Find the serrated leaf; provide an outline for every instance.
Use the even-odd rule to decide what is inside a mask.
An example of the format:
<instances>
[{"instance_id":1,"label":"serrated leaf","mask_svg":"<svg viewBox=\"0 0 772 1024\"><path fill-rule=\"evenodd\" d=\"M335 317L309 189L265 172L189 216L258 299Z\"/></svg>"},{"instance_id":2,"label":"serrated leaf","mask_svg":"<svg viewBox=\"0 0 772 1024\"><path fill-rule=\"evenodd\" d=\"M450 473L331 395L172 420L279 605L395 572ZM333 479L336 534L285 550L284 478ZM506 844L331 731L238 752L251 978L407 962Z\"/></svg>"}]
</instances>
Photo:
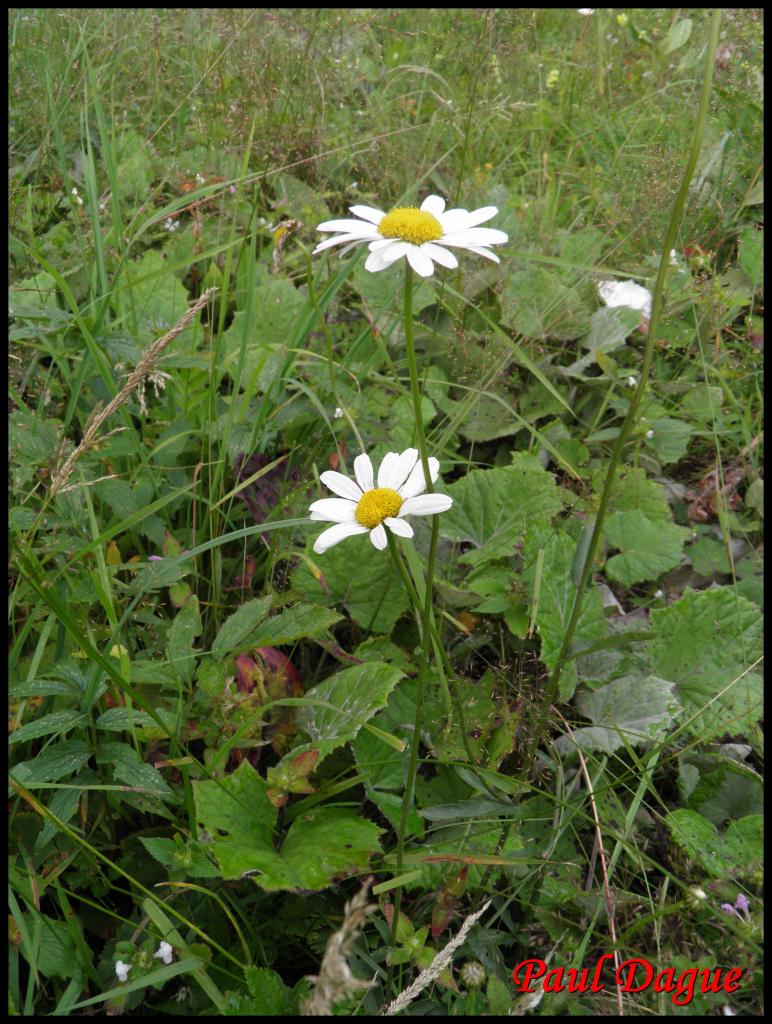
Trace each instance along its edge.
<instances>
[{"instance_id":1,"label":"serrated leaf","mask_svg":"<svg viewBox=\"0 0 772 1024\"><path fill-rule=\"evenodd\" d=\"M189 309L187 292L182 282L170 272L166 261L159 251L151 249L140 259L129 262L127 275L131 281L132 303L132 316L136 318L138 330L152 338L159 337L170 330ZM197 343L203 333L199 322L196 318L169 347L171 352L189 351L191 346Z\"/></svg>"},{"instance_id":2,"label":"serrated leaf","mask_svg":"<svg viewBox=\"0 0 772 1024\"><path fill-rule=\"evenodd\" d=\"M257 626L267 615L271 605L273 595L269 594L263 597L250 600L243 604L223 622L212 645L211 653L213 658L220 659L232 654L236 654L250 646L255 646L251 643L250 638Z\"/></svg>"},{"instance_id":3,"label":"serrated leaf","mask_svg":"<svg viewBox=\"0 0 772 1024\"><path fill-rule=\"evenodd\" d=\"M86 721L87 717L73 709L63 709L51 713L28 723L20 727L10 734L9 739L10 745L36 738L56 734L63 734L74 728L76 724Z\"/></svg>"},{"instance_id":4,"label":"serrated leaf","mask_svg":"<svg viewBox=\"0 0 772 1024\"><path fill-rule=\"evenodd\" d=\"M282 1016L289 1014L291 998L291 991L276 972L269 968L249 966L245 968L245 977L249 991L255 1001L254 1016Z\"/></svg>"},{"instance_id":5,"label":"serrated leaf","mask_svg":"<svg viewBox=\"0 0 772 1024\"><path fill-rule=\"evenodd\" d=\"M529 268L506 277L501 295L502 321L527 338L543 338L551 337L567 340L578 337L587 331L591 313L575 289L565 287L556 275L542 268Z\"/></svg>"},{"instance_id":6,"label":"serrated leaf","mask_svg":"<svg viewBox=\"0 0 772 1024\"><path fill-rule=\"evenodd\" d=\"M453 506L440 518L440 534L450 540L472 544L474 549L460 555L460 562L475 564L502 556L511 556L523 538L526 522L548 522L563 506L553 477L532 460L519 458L514 465L490 470L474 470L446 488L453 499Z\"/></svg>"},{"instance_id":7,"label":"serrated leaf","mask_svg":"<svg viewBox=\"0 0 772 1024\"><path fill-rule=\"evenodd\" d=\"M305 597L321 605L343 604L357 624L374 633L389 634L398 618L407 610L409 601L397 569L386 552L375 552L368 536L355 536L334 547L321 556L311 553L309 557L318 570L319 576L314 575L304 561L292 574L292 585Z\"/></svg>"},{"instance_id":8,"label":"serrated leaf","mask_svg":"<svg viewBox=\"0 0 772 1024\"><path fill-rule=\"evenodd\" d=\"M693 432L690 425L674 418L665 417L651 421L650 428L653 432L653 436L646 439L646 444L651 447L662 464L666 464L679 461L685 454L688 448L689 440Z\"/></svg>"},{"instance_id":9,"label":"serrated leaf","mask_svg":"<svg viewBox=\"0 0 772 1024\"><path fill-rule=\"evenodd\" d=\"M353 811L328 807L317 808L299 817L292 823L280 851L275 847L274 834L277 811L267 798L266 785L249 763L245 760L235 772L223 780L193 783L198 821L211 837L211 848L219 863L223 879L240 878L247 872L253 875L257 884L267 890L317 891L327 887L333 880L366 869L371 855L379 849L378 836L382 830Z\"/></svg>"},{"instance_id":10,"label":"serrated leaf","mask_svg":"<svg viewBox=\"0 0 772 1024\"><path fill-rule=\"evenodd\" d=\"M648 478L643 468L626 466L620 469L613 482L609 505L609 513L640 510L651 521L661 520L672 523L672 514L666 498L663 484ZM593 490L599 494L602 490L605 477L605 470L601 470L593 476Z\"/></svg>"},{"instance_id":11,"label":"serrated leaf","mask_svg":"<svg viewBox=\"0 0 772 1024\"><path fill-rule=\"evenodd\" d=\"M652 676L646 678L627 676L615 680L595 691L586 691L577 696L578 711L592 722L593 726L574 729L572 736L564 735L557 740L557 747L565 752L574 751L576 742L582 749L610 753L627 744L634 746L651 742L665 732L672 724L680 706L676 697L674 684Z\"/></svg>"},{"instance_id":12,"label":"serrated leaf","mask_svg":"<svg viewBox=\"0 0 772 1024\"><path fill-rule=\"evenodd\" d=\"M747 876L757 871L763 861L763 819L761 815L750 815L730 824L722 837L715 825L702 815L689 809L681 808L667 814L665 820L674 841L693 859L701 863L709 874L717 878Z\"/></svg>"},{"instance_id":13,"label":"serrated leaf","mask_svg":"<svg viewBox=\"0 0 772 1024\"><path fill-rule=\"evenodd\" d=\"M252 645L261 647L287 645L301 639L318 637L324 634L332 625L341 620L342 616L336 612L316 605L297 604L266 620L259 625Z\"/></svg>"},{"instance_id":14,"label":"serrated leaf","mask_svg":"<svg viewBox=\"0 0 772 1024\"><path fill-rule=\"evenodd\" d=\"M79 771L91 757L91 748L85 741L77 739L60 742L36 755L34 759L20 763L11 769L14 774L19 773L19 778L32 782L56 782Z\"/></svg>"},{"instance_id":15,"label":"serrated leaf","mask_svg":"<svg viewBox=\"0 0 772 1024\"><path fill-rule=\"evenodd\" d=\"M761 716L763 691L761 680L755 671L746 672L762 655L762 620L759 608L727 587L697 592L688 589L680 600L666 608L653 610L650 617L652 627L659 631L660 637L651 647L652 669L658 676L676 683L678 696L685 709L689 732L696 737L707 739L726 733L740 733L755 726Z\"/></svg>"},{"instance_id":16,"label":"serrated leaf","mask_svg":"<svg viewBox=\"0 0 772 1024\"><path fill-rule=\"evenodd\" d=\"M97 749L97 762L112 764L114 777L117 781L129 786L136 787L150 795L168 800L174 798L174 793L157 770L152 765L141 762L137 751L126 743L108 742L100 745Z\"/></svg>"},{"instance_id":17,"label":"serrated leaf","mask_svg":"<svg viewBox=\"0 0 772 1024\"><path fill-rule=\"evenodd\" d=\"M283 759L283 763L305 750L318 750L320 763L330 752L354 738L365 723L386 706L390 694L404 673L395 666L370 662L342 670L308 691L305 696L325 703L307 705L299 708L296 717L296 725L310 737L311 742L295 749Z\"/></svg>"},{"instance_id":18,"label":"serrated leaf","mask_svg":"<svg viewBox=\"0 0 772 1024\"><path fill-rule=\"evenodd\" d=\"M622 553L610 557L606 564L606 573L612 579L628 588L635 583L655 579L680 563L684 541L691 534L691 530L670 523L649 521L640 511L618 512L608 518L604 525L604 534L613 547L621 549Z\"/></svg>"}]
</instances>

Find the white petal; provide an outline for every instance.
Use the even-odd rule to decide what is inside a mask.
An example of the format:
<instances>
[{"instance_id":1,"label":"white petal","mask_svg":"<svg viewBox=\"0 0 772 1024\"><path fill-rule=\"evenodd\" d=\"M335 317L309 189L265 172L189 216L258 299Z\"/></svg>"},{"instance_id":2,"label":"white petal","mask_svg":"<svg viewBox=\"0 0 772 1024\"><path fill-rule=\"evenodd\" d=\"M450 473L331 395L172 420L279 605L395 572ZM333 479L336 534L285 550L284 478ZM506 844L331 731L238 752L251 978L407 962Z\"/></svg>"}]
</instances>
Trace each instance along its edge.
<instances>
[{"instance_id":1,"label":"white petal","mask_svg":"<svg viewBox=\"0 0 772 1024\"><path fill-rule=\"evenodd\" d=\"M378 254L383 263L390 264L405 255L411 247L411 243L403 241L396 241L390 247L380 250Z\"/></svg>"},{"instance_id":2,"label":"white petal","mask_svg":"<svg viewBox=\"0 0 772 1024\"><path fill-rule=\"evenodd\" d=\"M318 243L311 254L314 255L336 245L344 243L350 243L359 244L367 241L369 237L362 237L361 235L349 233L335 236L326 239Z\"/></svg>"},{"instance_id":3,"label":"white petal","mask_svg":"<svg viewBox=\"0 0 772 1024\"><path fill-rule=\"evenodd\" d=\"M406 254L407 259L413 270L421 276L426 277L432 276L434 270L434 266L431 259L421 251L420 247L411 245Z\"/></svg>"},{"instance_id":4,"label":"white petal","mask_svg":"<svg viewBox=\"0 0 772 1024\"><path fill-rule=\"evenodd\" d=\"M397 516L401 518L407 515L427 515L436 514L445 511L451 507L452 503L450 496L439 494L422 494L405 500Z\"/></svg>"},{"instance_id":5,"label":"white petal","mask_svg":"<svg viewBox=\"0 0 772 1024\"><path fill-rule=\"evenodd\" d=\"M406 520L392 517L388 517L384 519L384 524L396 535L408 538L413 537L414 533L413 529Z\"/></svg>"},{"instance_id":6,"label":"white petal","mask_svg":"<svg viewBox=\"0 0 772 1024\"><path fill-rule=\"evenodd\" d=\"M356 457L354 461L354 470L357 483L363 492L370 490L374 488L374 477L372 464L368 455L363 453Z\"/></svg>"},{"instance_id":7,"label":"white petal","mask_svg":"<svg viewBox=\"0 0 772 1024\"><path fill-rule=\"evenodd\" d=\"M630 280L620 281L609 280L598 283L598 290L601 298L609 307L625 306L642 311L647 318L651 317L652 295L648 289Z\"/></svg>"},{"instance_id":8,"label":"white petal","mask_svg":"<svg viewBox=\"0 0 772 1024\"><path fill-rule=\"evenodd\" d=\"M326 471L320 475L321 481L331 490L336 494L342 497L358 502L362 496L362 492L354 481L340 473L333 471Z\"/></svg>"},{"instance_id":9,"label":"white petal","mask_svg":"<svg viewBox=\"0 0 772 1024\"><path fill-rule=\"evenodd\" d=\"M453 269L458 266L458 261L455 255L449 251L434 243L425 243L421 246L421 250L434 261L443 266Z\"/></svg>"},{"instance_id":10,"label":"white petal","mask_svg":"<svg viewBox=\"0 0 772 1024\"><path fill-rule=\"evenodd\" d=\"M429 195L420 206L421 211L427 212L439 219L444 211L446 203L444 199L436 195Z\"/></svg>"},{"instance_id":11,"label":"white petal","mask_svg":"<svg viewBox=\"0 0 772 1024\"><path fill-rule=\"evenodd\" d=\"M356 217L360 217L369 222L378 225L385 216L385 213L374 208L363 205L356 205L349 208Z\"/></svg>"},{"instance_id":12,"label":"white petal","mask_svg":"<svg viewBox=\"0 0 772 1024\"><path fill-rule=\"evenodd\" d=\"M388 541L385 529L382 524L381 524L370 531L370 538L372 543L378 550L382 550L386 548Z\"/></svg>"},{"instance_id":13,"label":"white petal","mask_svg":"<svg viewBox=\"0 0 772 1024\"><path fill-rule=\"evenodd\" d=\"M371 252L365 263L365 269L370 272L378 272L383 270L392 264L384 262L382 258L382 250Z\"/></svg>"},{"instance_id":14,"label":"white petal","mask_svg":"<svg viewBox=\"0 0 772 1024\"><path fill-rule=\"evenodd\" d=\"M375 252L383 249L393 244L395 240L392 238L380 238L375 241L369 243L368 248L370 252Z\"/></svg>"},{"instance_id":15,"label":"white petal","mask_svg":"<svg viewBox=\"0 0 772 1024\"><path fill-rule=\"evenodd\" d=\"M341 219L323 222L317 226L317 231L331 231L348 233L352 232L361 233L362 237L375 237L377 234L377 229L373 224L353 219Z\"/></svg>"},{"instance_id":16,"label":"white petal","mask_svg":"<svg viewBox=\"0 0 772 1024\"><path fill-rule=\"evenodd\" d=\"M406 500L424 492L426 489L426 483L420 459L416 464L406 482L400 487L398 492L403 499ZM432 483L437 479L439 472L439 461L433 457L429 457L428 462Z\"/></svg>"},{"instance_id":17,"label":"white petal","mask_svg":"<svg viewBox=\"0 0 772 1024\"><path fill-rule=\"evenodd\" d=\"M394 452L389 452L384 457L379 468L377 479L377 484L379 488L393 488L392 480L395 472L399 464L399 454Z\"/></svg>"},{"instance_id":18,"label":"white petal","mask_svg":"<svg viewBox=\"0 0 772 1024\"><path fill-rule=\"evenodd\" d=\"M463 229L452 233L444 234L440 242L444 245L485 245L502 244L508 242L508 236L505 232L490 228L471 227Z\"/></svg>"},{"instance_id":19,"label":"white petal","mask_svg":"<svg viewBox=\"0 0 772 1024\"><path fill-rule=\"evenodd\" d=\"M368 528L355 523L339 523L322 532L316 540L314 544L314 551L318 554L322 554L330 548L348 537L368 532Z\"/></svg>"},{"instance_id":20,"label":"white petal","mask_svg":"<svg viewBox=\"0 0 772 1024\"><path fill-rule=\"evenodd\" d=\"M320 516L326 521L337 523L356 522L355 511L358 503L342 498L329 498L316 501L310 506L309 511L313 514Z\"/></svg>"},{"instance_id":21,"label":"white petal","mask_svg":"<svg viewBox=\"0 0 772 1024\"><path fill-rule=\"evenodd\" d=\"M419 457L418 449L414 448L409 448L399 455L399 459L392 473L390 487L401 494L400 488L410 476Z\"/></svg>"},{"instance_id":22,"label":"white petal","mask_svg":"<svg viewBox=\"0 0 772 1024\"><path fill-rule=\"evenodd\" d=\"M458 208L446 211L439 219L444 231L448 233L465 228L469 228L485 222L498 213L497 207L489 206L473 211L468 211Z\"/></svg>"},{"instance_id":23,"label":"white petal","mask_svg":"<svg viewBox=\"0 0 772 1024\"><path fill-rule=\"evenodd\" d=\"M479 246L470 245L463 247L468 251L487 258L497 263L501 262L499 257L489 249Z\"/></svg>"}]
</instances>

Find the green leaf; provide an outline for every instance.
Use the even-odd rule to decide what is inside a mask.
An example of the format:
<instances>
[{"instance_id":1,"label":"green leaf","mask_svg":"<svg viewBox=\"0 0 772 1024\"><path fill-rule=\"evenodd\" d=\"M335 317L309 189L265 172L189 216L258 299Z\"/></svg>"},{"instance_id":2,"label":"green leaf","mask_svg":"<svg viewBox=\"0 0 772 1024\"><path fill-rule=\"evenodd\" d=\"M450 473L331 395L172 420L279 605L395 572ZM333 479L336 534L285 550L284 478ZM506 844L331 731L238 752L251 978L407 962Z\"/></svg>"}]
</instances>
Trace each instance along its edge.
<instances>
[{"instance_id":1,"label":"green leaf","mask_svg":"<svg viewBox=\"0 0 772 1024\"><path fill-rule=\"evenodd\" d=\"M353 739L365 723L387 704L390 694L404 673L395 666L370 662L342 670L308 691L305 696L326 703L305 705L299 709L296 718L297 727L309 735L311 742L295 749L282 760L286 761L307 749L319 750L319 762L338 747Z\"/></svg>"},{"instance_id":2,"label":"green leaf","mask_svg":"<svg viewBox=\"0 0 772 1024\"><path fill-rule=\"evenodd\" d=\"M317 568L318 575L314 574L304 560L292 574L292 585L305 597L325 606L343 604L358 625L375 633L390 633L395 623L408 608L409 600L397 570L387 552L376 552L367 535L352 537L321 555L309 554L309 561Z\"/></svg>"},{"instance_id":3,"label":"green leaf","mask_svg":"<svg viewBox=\"0 0 772 1024\"><path fill-rule=\"evenodd\" d=\"M202 628L200 616L198 599L195 595L191 595L186 603L177 613L168 631L167 638L167 651L169 663L184 681L191 681L194 672L196 652L194 648L194 639L201 634Z\"/></svg>"},{"instance_id":4,"label":"green leaf","mask_svg":"<svg viewBox=\"0 0 772 1024\"><path fill-rule=\"evenodd\" d=\"M692 30L692 22L690 18L682 18L670 27L661 44L662 53L665 55L672 53L686 44L691 36Z\"/></svg>"},{"instance_id":5,"label":"green leaf","mask_svg":"<svg viewBox=\"0 0 772 1024\"><path fill-rule=\"evenodd\" d=\"M553 477L533 460L516 455L514 465L490 470L473 470L446 489L453 499L453 505L440 519L440 534L453 541L472 544L473 548L460 556L460 561L475 564L498 557L513 555L524 534L526 521L548 523L563 505Z\"/></svg>"},{"instance_id":6,"label":"green leaf","mask_svg":"<svg viewBox=\"0 0 772 1024\"><path fill-rule=\"evenodd\" d=\"M252 1015L263 1016L279 1016L288 1015L290 1010L291 992L277 973L269 968L250 966L245 968L245 977L249 991L255 1002L255 1008Z\"/></svg>"},{"instance_id":7,"label":"green leaf","mask_svg":"<svg viewBox=\"0 0 772 1024\"><path fill-rule=\"evenodd\" d=\"M334 880L366 869L371 855L379 849L378 836L382 830L353 811L329 807L316 808L299 816L290 827L281 849L276 848L274 837L277 811L267 798L265 783L248 762L244 761L227 779L193 783L198 823L211 837L211 848L220 865L223 879L241 878L245 872L256 873L255 882L264 890L322 890Z\"/></svg>"},{"instance_id":8,"label":"green leaf","mask_svg":"<svg viewBox=\"0 0 772 1024\"><path fill-rule=\"evenodd\" d=\"M63 709L51 713L28 723L20 727L9 735L9 745L53 734L63 734L67 732L80 722L85 722L87 717L73 709Z\"/></svg>"},{"instance_id":9,"label":"green leaf","mask_svg":"<svg viewBox=\"0 0 772 1024\"><path fill-rule=\"evenodd\" d=\"M506 277L501 297L502 315L503 322L528 338L556 338L562 340L569 340L580 336L586 332L590 321L590 313L575 290L565 287L556 275L542 268L530 268Z\"/></svg>"},{"instance_id":10,"label":"green leaf","mask_svg":"<svg viewBox=\"0 0 772 1024\"><path fill-rule=\"evenodd\" d=\"M143 333L147 342L166 333L179 321L189 308L187 292L182 282L170 272L162 254L156 250L150 250L139 260L131 261L126 272L132 282L131 290L132 298L132 317L136 317L137 329ZM202 334L202 327L196 318L171 344L167 352L188 351L190 347L198 342Z\"/></svg>"},{"instance_id":11,"label":"green leaf","mask_svg":"<svg viewBox=\"0 0 772 1024\"><path fill-rule=\"evenodd\" d=\"M543 547L544 553L536 621L541 641L540 660L552 671L557 663L557 658L570 617L576 590L571 573L576 543L564 532L552 533L529 523L526 539L526 558L528 565L525 575L533 598L538 550ZM586 645L605 637L605 618L601 596L595 587L589 587L585 594L574 637L574 644ZM571 660L563 667L560 683L560 696L562 700L570 699L576 686L577 676L575 663Z\"/></svg>"},{"instance_id":12,"label":"green leaf","mask_svg":"<svg viewBox=\"0 0 772 1024\"><path fill-rule=\"evenodd\" d=\"M755 288L760 288L764 275L764 257L763 240L764 234L763 229L758 229L754 227L747 227L739 234L738 241L739 250L738 255L739 263Z\"/></svg>"},{"instance_id":13,"label":"green leaf","mask_svg":"<svg viewBox=\"0 0 772 1024\"><path fill-rule=\"evenodd\" d=\"M762 683L757 673L744 671L756 663L762 653L762 620L759 608L727 587L697 592L688 589L680 600L666 608L653 610L649 621L661 635L651 648L652 668L656 675L676 683L678 696L685 709L689 732L696 737L707 739L726 733L739 733L755 727L762 713Z\"/></svg>"},{"instance_id":14,"label":"green leaf","mask_svg":"<svg viewBox=\"0 0 772 1024\"><path fill-rule=\"evenodd\" d=\"M645 517L640 511L618 512L607 519L604 525L604 534L613 547L621 549L622 553L609 558L606 564L606 572L609 577L627 588L638 582L656 579L662 574L680 564L684 540L691 535L691 530L671 523L653 522Z\"/></svg>"},{"instance_id":15,"label":"green leaf","mask_svg":"<svg viewBox=\"0 0 772 1024\"><path fill-rule=\"evenodd\" d=\"M258 626L252 646L283 646L304 638L314 638L323 635L332 625L341 620L342 616L336 612L316 605L297 604L266 620Z\"/></svg>"},{"instance_id":16,"label":"green leaf","mask_svg":"<svg viewBox=\"0 0 772 1024\"><path fill-rule=\"evenodd\" d=\"M692 810L681 808L667 814L664 819L674 841L694 860L698 861L710 875L717 878L750 876L761 867L763 855L763 817L759 815L750 815L731 823L722 837L715 825L706 818Z\"/></svg>"},{"instance_id":17,"label":"green leaf","mask_svg":"<svg viewBox=\"0 0 772 1024\"><path fill-rule=\"evenodd\" d=\"M139 755L135 749L127 744L118 742L105 742L97 748L97 762L111 764L115 780L131 787L136 787L149 795L169 800L174 798L174 794L157 769L151 765L140 761Z\"/></svg>"},{"instance_id":18,"label":"green leaf","mask_svg":"<svg viewBox=\"0 0 772 1024\"><path fill-rule=\"evenodd\" d=\"M73 978L82 978L83 974L74 940L65 922L42 915L35 915L40 922L39 941L34 962L30 961L27 955L27 946L24 942L19 947L26 960L45 977L54 977L69 981Z\"/></svg>"},{"instance_id":19,"label":"green leaf","mask_svg":"<svg viewBox=\"0 0 772 1024\"><path fill-rule=\"evenodd\" d=\"M646 677L626 676L615 680L595 691L584 691L577 698L577 707L580 713L592 722L593 726L574 729L573 736L563 735L557 741L558 748L565 752L574 751L576 742L582 749L610 753L627 744L635 746L651 742L663 734L672 724L680 706L675 696L675 685L653 676Z\"/></svg>"},{"instance_id":20,"label":"green leaf","mask_svg":"<svg viewBox=\"0 0 772 1024\"><path fill-rule=\"evenodd\" d=\"M580 344L589 351L565 369L570 376L581 376L586 368L598 363L598 356L616 350L625 344L626 339L640 323L640 312L627 307L602 307L591 316L589 332Z\"/></svg>"},{"instance_id":21,"label":"green leaf","mask_svg":"<svg viewBox=\"0 0 772 1024\"><path fill-rule=\"evenodd\" d=\"M56 782L79 771L91 757L91 749L83 740L74 739L60 742L36 755L33 759L20 763L12 768L12 773L24 782Z\"/></svg>"},{"instance_id":22,"label":"green leaf","mask_svg":"<svg viewBox=\"0 0 772 1024\"><path fill-rule=\"evenodd\" d=\"M249 600L243 604L223 622L212 645L211 653L213 658L220 659L232 654L236 654L250 646L254 646L249 638L258 625L267 615L271 605L272 595L268 593L265 597Z\"/></svg>"},{"instance_id":23,"label":"green leaf","mask_svg":"<svg viewBox=\"0 0 772 1024\"><path fill-rule=\"evenodd\" d=\"M653 436L646 439L646 444L652 448L661 463L666 464L678 461L685 455L688 447L689 440L692 434L692 429L690 425L679 420L665 417L650 422L650 428L653 432Z\"/></svg>"},{"instance_id":24,"label":"green leaf","mask_svg":"<svg viewBox=\"0 0 772 1024\"><path fill-rule=\"evenodd\" d=\"M662 484L648 478L643 468L626 466L620 469L613 483L609 506L609 513L639 510L651 521L662 520L672 523L672 513L668 504ZM605 470L600 470L593 477L593 491L600 494L605 478Z\"/></svg>"}]
</instances>

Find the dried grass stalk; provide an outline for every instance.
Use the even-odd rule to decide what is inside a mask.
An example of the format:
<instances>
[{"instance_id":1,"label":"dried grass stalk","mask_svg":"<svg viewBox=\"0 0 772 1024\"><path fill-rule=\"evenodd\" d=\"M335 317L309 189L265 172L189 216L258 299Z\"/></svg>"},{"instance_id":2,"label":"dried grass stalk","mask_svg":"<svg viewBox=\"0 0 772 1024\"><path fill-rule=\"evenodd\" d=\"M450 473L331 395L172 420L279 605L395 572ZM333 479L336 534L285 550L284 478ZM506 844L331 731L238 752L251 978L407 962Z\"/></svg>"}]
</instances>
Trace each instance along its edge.
<instances>
[{"instance_id":1,"label":"dried grass stalk","mask_svg":"<svg viewBox=\"0 0 772 1024\"><path fill-rule=\"evenodd\" d=\"M180 320L163 336L150 344L144 352L138 364L129 375L125 384L105 408L99 402L95 407L87 422L82 439L57 472L52 481L50 495L51 499L63 488L71 474L79 458L98 443L107 438L99 438L98 432L105 421L120 407L124 404L134 390L142 384L146 378L152 375L159 357L168 344L181 334L204 306L211 300L218 290L215 286L205 292L186 312Z\"/></svg>"},{"instance_id":2,"label":"dried grass stalk","mask_svg":"<svg viewBox=\"0 0 772 1024\"><path fill-rule=\"evenodd\" d=\"M439 976L451 961L454 952L464 941L467 934L472 927L488 909L492 901L488 900L480 909L466 918L456 936L440 951L432 962L425 970L421 972L411 986L398 996L385 1010L384 1015L394 1015L402 1010Z\"/></svg>"},{"instance_id":3,"label":"dried grass stalk","mask_svg":"<svg viewBox=\"0 0 772 1024\"><path fill-rule=\"evenodd\" d=\"M345 957L364 925L368 914L376 909L376 905L367 903L369 886L373 882L371 878L366 880L361 889L345 906L342 926L328 940L318 976L309 976L315 985L309 997L300 1008L301 1015L332 1015L334 1005L351 995L371 987L375 982L355 978Z\"/></svg>"}]
</instances>

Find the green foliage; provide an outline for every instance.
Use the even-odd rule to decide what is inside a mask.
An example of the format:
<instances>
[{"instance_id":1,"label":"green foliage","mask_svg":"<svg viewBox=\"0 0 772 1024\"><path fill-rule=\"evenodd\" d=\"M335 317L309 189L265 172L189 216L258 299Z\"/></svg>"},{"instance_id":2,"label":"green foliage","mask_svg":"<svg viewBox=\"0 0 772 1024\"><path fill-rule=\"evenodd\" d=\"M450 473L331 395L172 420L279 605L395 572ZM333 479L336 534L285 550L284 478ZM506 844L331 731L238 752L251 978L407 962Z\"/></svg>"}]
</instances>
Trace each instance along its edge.
<instances>
[{"instance_id":1,"label":"green foliage","mask_svg":"<svg viewBox=\"0 0 772 1024\"><path fill-rule=\"evenodd\" d=\"M639 582L655 579L680 563L684 539L691 535L691 530L668 523L650 521L639 511L617 512L604 523L604 531L607 539L614 548L621 549L621 553L609 558L606 565L606 574L613 580L627 587Z\"/></svg>"}]
</instances>

